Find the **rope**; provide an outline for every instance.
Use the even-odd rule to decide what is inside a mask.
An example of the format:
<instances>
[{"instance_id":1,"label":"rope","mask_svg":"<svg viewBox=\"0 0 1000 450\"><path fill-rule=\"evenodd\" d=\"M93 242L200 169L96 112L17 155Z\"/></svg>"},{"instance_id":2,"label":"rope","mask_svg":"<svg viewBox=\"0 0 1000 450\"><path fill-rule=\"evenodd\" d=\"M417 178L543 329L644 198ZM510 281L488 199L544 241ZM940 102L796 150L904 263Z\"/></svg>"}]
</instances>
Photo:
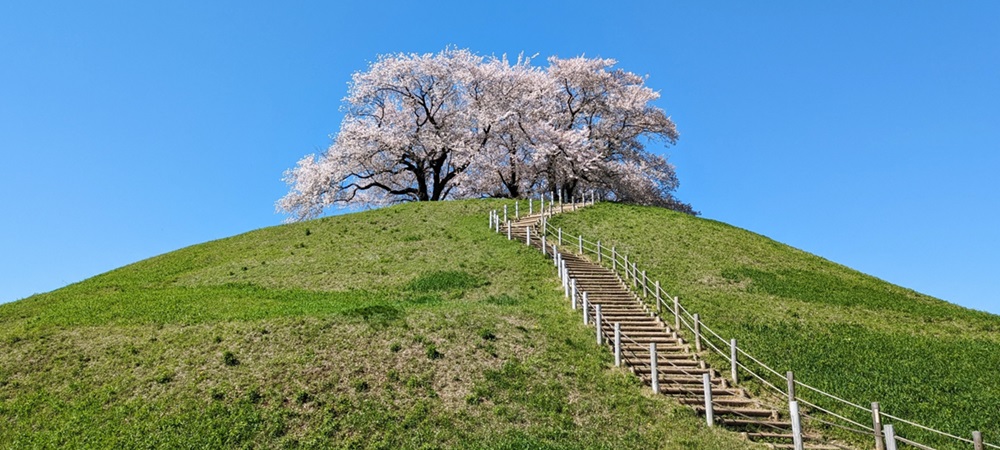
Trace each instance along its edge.
<instances>
[{"instance_id":1,"label":"rope","mask_svg":"<svg viewBox=\"0 0 1000 450\"><path fill-rule=\"evenodd\" d=\"M803 383L796 380L795 383L801 386L811 390L818 393L822 394L830 398L841 402L867 412L871 413L871 409L861 406L828 393Z\"/></svg>"},{"instance_id":2,"label":"rope","mask_svg":"<svg viewBox=\"0 0 1000 450\"><path fill-rule=\"evenodd\" d=\"M804 404L823 412L838 418L852 424L863 428L863 430L867 426L851 419L845 417L821 407L800 397L796 399ZM871 430L866 431L870 432Z\"/></svg>"},{"instance_id":3,"label":"rope","mask_svg":"<svg viewBox=\"0 0 1000 450\"><path fill-rule=\"evenodd\" d=\"M737 346L737 351L751 360L763 368L779 377L785 377L785 375L781 374L755 358L753 356L746 352L741 348Z\"/></svg>"},{"instance_id":4,"label":"rope","mask_svg":"<svg viewBox=\"0 0 1000 450\"><path fill-rule=\"evenodd\" d=\"M717 347L709 340L704 338L703 342L718 353L724 358L728 358L728 355L727 355Z\"/></svg>"},{"instance_id":5,"label":"rope","mask_svg":"<svg viewBox=\"0 0 1000 450\"><path fill-rule=\"evenodd\" d=\"M782 395L786 395L787 393L783 391L779 388L765 379L761 377L745 366L738 362L738 367L742 367L755 378L756 378L761 382L772 389L776 392Z\"/></svg>"},{"instance_id":6,"label":"rope","mask_svg":"<svg viewBox=\"0 0 1000 450\"><path fill-rule=\"evenodd\" d=\"M827 421L810 415L800 413L800 416L810 421L814 421L849 431L860 434L868 435L872 435L872 430L860 429L853 428L845 426L832 422Z\"/></svg>"},{"instance_id":7,"label":"rope","mask_svg":"<svg viewBox=\"0 0 1000 450\"><path fill-rule=\"evenodd\" d=\"M924 426L883 412L882 411L881 415L901 422L918 428L927 431L937 433L941 435L949 437L960 441L972 444L974 442L970 439L964 438L957 436L941 431Z\"/></svg>"},{"instance_id":8,"label":"rope","mask_svg":"<svg viewBox=\"0 0 1000 450\"><path fill-rule=\"evenodd\" d=\"M933 448L902 437L897 435L896 440L924 450L937 450Z\"/></svg>"}]
</instances>

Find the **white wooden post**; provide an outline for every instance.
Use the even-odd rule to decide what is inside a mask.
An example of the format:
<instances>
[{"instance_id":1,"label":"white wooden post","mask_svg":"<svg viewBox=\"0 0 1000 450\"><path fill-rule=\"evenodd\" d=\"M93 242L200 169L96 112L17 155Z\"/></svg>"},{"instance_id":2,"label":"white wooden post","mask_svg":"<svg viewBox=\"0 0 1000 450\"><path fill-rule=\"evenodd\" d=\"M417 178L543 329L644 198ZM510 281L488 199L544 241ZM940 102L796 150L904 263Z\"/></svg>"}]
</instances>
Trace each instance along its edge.
<instances>
[{"instance_id":1,"label":"white wooden post","mask_svg":"<svg viewBox=\"0 0 1000 450\"><path fill-rule=\"evenodd\" d=\"M625 280L627 281L629 278L629 269L628 256L626 253L624 256L623 254L624 264L624 270Z\"/></svg>"},{"instance_id":2,"label":"white wooden post","mask_svg":"<svg viewBox=\"0 0 1000 450\"><path fill-rule=\"evenodd\" d=\"M789 404L793 438L793 444L794 450L803 450L803 443L799 407L797 401L791 401Z\"/></svg>"},{"instance_id":3,"label":"white wooden post","mask_svg":"<svg viewBox=\"0 0 1000 450\"><path fill-rule=\"evenodd\" d=\"M893 425L889 424L884 426L884 430L885 442L886 450L897 450L897 445L894 432Z\"/></svg>"},{"instance_id":4,"label":"white wooden post","mask_svg":"<svg viewBox=\"0 0 1000 450\"><path fill-rule=\"evenodd\" d=\"M973 437L974 450L983 450L984 448L983 442L982 435L980 431L973 431L972 435Z\"/></svg>"},{"instance_id":5,"label":"white wooden post","mask_svg":"<svg viewBox=\"0 0 1000 450\"><path fill-rule=\"evenodd\" d=\"M616 367L621 367L621 358L622 355L621 350L621 334L620 323L616 322L614 325L614 343L615 363Z\"/></svg>"},{"instance_id":6,"label":"white wooden post","mask_svg":"<svg viewBox=\"0 0 1000 450\"><path fill-rule=\"evenodd\" d=\"M694 313L694 335L696 351L700 353L702 350L701 340L700 325L700 317L698 313Z\"/></svg>"},{"instance_id":7,"label":"white wooden post","mask_svg":"<svg viewBox=\"0 0 1000 450\"><path fill-rule=\"evenodd\" d=\"M599 265L602 261L602 250L601 243L599 240L596 242L597 248L597 258Z\"/></svg>"},{"instance_id":8,"label":"white wooden post","mask_svg":"<svg viewBox=\"0 0 1000 450\"><path fill-rule=\"evenodd\" d=\"M533 198L530 198L529 196L529 215L532 215L533 213Z\"/></svg>"},{"instance_id":9,"label":"white wooden post","mask_svg":"<svg viewBox=\"0 0 1000 450\"><path fill-rule=\"evenodd\" d=\"M519 200L516 200L515 205L515 219L519 219Z\"/></svg>"},{"instance_id":10,"label":"white wooden post","mask_svg":"<svg viewBox=\"0 0 1000 450\"><path fill-rule=\"evenodd\" d=\"M586 294L584 294L582 306L583 314L583 321L584 325L589 325L589 305L588 300L586 296Z\"/></svg>"},{"instance_id":11,"label":"white wooden post","mask_svg":"<svg viewBox=\"0 0 1000 450\"><path fill-rule=\"evenodd\" d=\"M738 370L737 347L737 341L734 337L730 342L730 350L731 378L734 385L738 383Z\"/></svg>"},{"instance_id":12,"label":"white wooden post","mask_svg":"<svg viewBox=\"0 0 1000 450\"><path fill-rule=\"evenodd\" d=\"M526 245L530 246L531 244L531 231L530 227L526 226L525 228L526 236Z\"/></svg>"},{"instance_id":13,"label":"white wooden post","mask_svg":"<svg viewBox=\"0 0 1000 450\"><path fill-rule=\"evenodd\" d=\"M508 222L508 216L507 212L508 208L506 204L503 207L503 212L504 210L503 217L503 222L506 223Z\"/></svg>"},{"instance_id":14,"label":"white wooden post","mask_svg":"<svg viewBox=\"0 0 1000 450\"><path fill-rule=\"evenodd\" d=\"M496 212L496 217L494 221L494 222L496 229L496 233L499 233L500 231L500 227L499 212Z\"/></svg>"},{"instance_id":15,"label":"white wooden post","mask_svg":"<svg viewBox=\"0 0 1000 450\"><path fill-rule=\"evenodd\" d=\"M660 393L658 375L658 359L657 352L656 348L657 346L655 342L650 342L650 349L651 381L651 386L654 393L658 394Z\"/></svg>"},{"instance_id":16,"label":"white wooden post","mask_svg":"<svg viewBox=\"0 0 1000 450\"><path fill-rule=\"evenodd\" d=\"M648 290L647 285L646 270L642 270L641 272L641 276L643 295L644 298L648 298Z\"/></svg>"},{"instance_id":17,"label":"white wooden post","mask_svg":"<svg viewBox=\"0 0 1000 450\"><path fill-rule=\"evenodd\" d=\"M786 371L787 392L789 402L797 400L796 399L795 386L794 375L792 371Z\"/></svg>"},{"instance_id":18,"label":"white wooden post","mask_svg":"<svg viewBox=\"0 0 1000 450\"><path fill-rule=\"evenodd\" d=\"M602 320L601 305L597 304L595 307L595 316L596 334L596 338L598 346L603 346L603 337Z\"/></svg>"},{"instance_id":19,"label":"white wooden post","mask_svg":"<svg viewBox=\"0 0 1000 450\"><path fill-rule=\"evenodd\" d=\"M507 235L507 239L510 240L512 239L512 233L511 235L512 229L511 222L509 221L506 222Z\"/></svg>"},{"instance_id":20,"label":"white wooden post","mask_svg":"<svg viewBox=\"0 0 1000 450\"><path fill-rule=\"evenodd\" d=\"M654 294L656 302L657 310L658 314L662 315L662 302L660 292L661 291L659 282L658 280L654 282Z\"/></svg>"},{"instance_id":21,"label":"white wooden post","mask_svg":"<svg viewBox=\"0 0 1000 450\"><path fill-rule=\"evenodd\" d=\"M576 279L570 279L570 295L572 302L572 309L575 310L577 309L577 288Z\"/></svg>"},{"instance_id":22,"label":"white wooden post","mask_svg":"<svg viewBox=\"0 0 1000 450\"><path fill-rule=\"evenodd\" d=\"M490 212L489 217L489 229L493 230L493 217L492 212Z\"/></svg>"},{"instance_id":23,"label":"white wooden post","mask_svg":"<svg viewBox=\"0 0 1000 450\"><path fill-rule=\"evenodd\" d=\"M547 249L546 238L544 234L544 232L541 237L541 249L543 256L548 256L547 253Z\"/></svg>"},{"instance_id":24,"label":"white wooden post","mask_svg":"<svg viewBox=\"0 0 1000 450\"><path fill-rule=\"evenodd\" d=\"M562 278L565 295L566 299L570 297L569 283L569 279L568 279L566 270L562 261L559 268L561 277Z\"/></svg>"},{"instance_id":25,"label":"white wooden post","mask_svg":"<svg viewBox=\"0 0 1000 450\"><path fill-rule=\"evenodd\" d=\"M545 205L544 194L541 194L540 197L540 212L543 216L544 217L546 211L545 210Z\"/></svg>"},{"instance_id":26,"label":"white wooden post","mask_svg":"<svg viewBox=\"0 0 1000 450\"><path fill-rule=\"evenodd\" d=\"M674 296L673 299L675 322L674 332L680 332L681 330L680 311L680 307L679 300L678 296Z\"/></svg>"},{"instance_id":27,"label":"white wooden post","mask_svg":"<svg viewBox=\"0 0 1000 450\"><path fill-rule=\"evenodd\" d=\"M703 373L703 382L704 396L706 420L707 425L710 427L714 427L714 415L712 397L712 385L709 373Z\"/></svg>"},{"instance_id":28,"label":"white wooden post","mask_svg":"<svg viewBox=\"0 0 1000 450\"><path fill-rule=\"evenodd\" d=\"M583 242L582 235L581 235L579 236L578 237L578 246L579 252L582 256L584 254L583 251Z\"/></svg>"},{"instance_id":29,"label":"white wooden post","mask_svg":"<svg viewBox=\"0 0 1000 450\"><path fill-rule=\"evenodd\" d=\"M880 411L880 406L878 402L873 402L872 405L873 426L876 443L876 450L886 450L883 432L882 421Z\"/></svg>"}]
</instances>

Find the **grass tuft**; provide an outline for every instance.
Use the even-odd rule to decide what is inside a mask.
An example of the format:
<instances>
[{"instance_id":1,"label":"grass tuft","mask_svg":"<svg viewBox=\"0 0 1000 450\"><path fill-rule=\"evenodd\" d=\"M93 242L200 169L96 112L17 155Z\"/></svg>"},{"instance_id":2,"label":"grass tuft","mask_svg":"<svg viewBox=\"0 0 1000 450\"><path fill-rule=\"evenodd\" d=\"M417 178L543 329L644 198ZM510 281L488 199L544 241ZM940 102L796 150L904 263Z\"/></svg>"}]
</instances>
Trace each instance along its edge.
<instances>
[{"instance_id":1,"label":"grass tuft","mask_svg":"<svg viewBox=\"0 0 1000 450\"><path fill-rule=\"evenodd\" d=\"M232 367L240 365L240 361L233 352L227 350L223 354L222 360L224 365Z\"/></svg>"}]
</instances>

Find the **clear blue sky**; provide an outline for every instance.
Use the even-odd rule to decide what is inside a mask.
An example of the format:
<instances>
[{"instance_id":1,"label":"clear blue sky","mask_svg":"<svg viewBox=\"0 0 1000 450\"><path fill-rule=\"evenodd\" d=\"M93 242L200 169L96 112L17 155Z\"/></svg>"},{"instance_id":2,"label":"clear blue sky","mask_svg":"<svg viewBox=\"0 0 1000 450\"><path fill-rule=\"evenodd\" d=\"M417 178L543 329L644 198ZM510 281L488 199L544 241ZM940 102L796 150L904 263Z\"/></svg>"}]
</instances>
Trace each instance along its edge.
<instances>
[{"instance_id":1,"label":"clear blue sky","mask_svg":"<svg viewBox=\"0 0 1000 450\"><path fill-rule=\"evenodd\" d=\"M679 195L709 217L745 228L907 287L972 308L1000 313L1000 8L996 1L720 2L664 1L572 2L378 2L344 7L330 2L3 2L0 6L0 192L0 302L56 288L138 260L190 245L282 222L272 204L287 191L280 175L303 155L323 150L340 123L339 107L349 77L383 52L437 52L451 43L484 54L586 55L617 58L624 69L649 75L648 85L663 92L659 105L675 118L682 135L678 145L665 150L677 166L682 185Z\"/></svg>"}]
</instances>

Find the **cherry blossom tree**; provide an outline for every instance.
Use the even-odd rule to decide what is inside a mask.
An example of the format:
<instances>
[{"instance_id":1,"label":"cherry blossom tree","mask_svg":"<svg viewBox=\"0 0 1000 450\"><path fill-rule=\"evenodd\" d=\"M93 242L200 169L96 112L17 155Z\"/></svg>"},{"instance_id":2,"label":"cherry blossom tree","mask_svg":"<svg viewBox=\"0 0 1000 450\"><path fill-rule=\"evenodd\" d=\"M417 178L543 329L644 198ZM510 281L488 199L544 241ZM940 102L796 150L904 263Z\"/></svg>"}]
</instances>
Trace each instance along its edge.
<instances>
[{"instance_id":1,"label":"cherry blossom tree","mask_svg":"<svg viewBox=\"0 0 1000 450\"><path fill-rule=\"evenodd\" d=\"M671 195L678 185L674 168L664 158L645 149L648 142L676 143L678 136L674 123L662 110L650 104L660 95L644 85L645 78L613 67L615 60L579 58L564 59L550 58L546 69L533 66L530 58L482 57L465 50L449 48L437 54L382 56L365 71L355 73L344 101L345 118L330 147L320 156L308 155L284 175L291 191L277 203L278 210L290 213L292 221L315 217L332 205L381 205L399 202L482 197L520 197L558 191L571 195L594 189L616 200L647 205L657 205L692 213L691 207L678 201Z\"/></svg>"},{"instance_id":2,"label":"cherry blossom tree","mask_svg":"<svg viewBox=\"0 0 1000 450\"><path fill-rule=\"evenodd\" d=\"M435 55L399 55L383 56L366 71L355 73L344 101L345 118L330 148L321 156L309 155L300 161L295 169L286 172L285 179L293 188L278 204L278 208L292 214L296 220L315 216L331 205L357 203L376 205L407 201L443 200L457 184L456 177L466 169L483 146L490 128L477 126L467 91L474 72L483 59L466 50L449 49Z\"/></svg>"}]
</instances>

